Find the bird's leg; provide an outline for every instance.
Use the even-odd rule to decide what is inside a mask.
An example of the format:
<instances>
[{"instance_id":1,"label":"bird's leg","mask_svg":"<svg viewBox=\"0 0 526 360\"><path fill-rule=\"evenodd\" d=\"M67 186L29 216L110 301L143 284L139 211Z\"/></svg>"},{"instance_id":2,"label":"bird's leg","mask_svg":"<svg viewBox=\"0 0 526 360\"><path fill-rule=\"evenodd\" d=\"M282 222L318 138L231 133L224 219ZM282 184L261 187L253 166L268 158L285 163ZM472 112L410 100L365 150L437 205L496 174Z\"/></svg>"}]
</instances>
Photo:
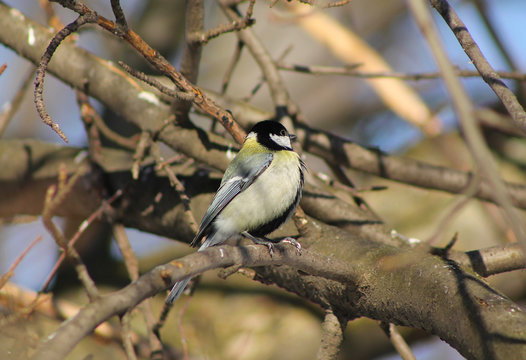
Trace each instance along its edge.
<instances>
[{"instance_id":1,"label":"bird's leg","mask_svg":"<svg viewBox=\"0 0 526 360\"><path fill-rule=\"evenodd\" d=\"M256 237L252 235L245 231L241 234L248 238L254 242L254 243L264 245L268 247L271 258L272 257L274 253L274 247L276 243L269 239L265 237ZM296 249L299 255L301 255L302 251L301 244L293 238L289 237L288 237L279 241L279 243L288 243L294 246Z\"/></svg>"},{"instance_id":2,"label":"bird's leg","mask_svg":"<svg viewBox=\"0 0 526 360\"><path fill-rule=\"evenodd\" d=\"M254 236L245 231L246 232L242 232L242 235L251 240L255 243L257 244L266 245L269 250L270 256L273 257L274 251L274 242L264 237L260 238Z\"/></svg>"}]
</instances>

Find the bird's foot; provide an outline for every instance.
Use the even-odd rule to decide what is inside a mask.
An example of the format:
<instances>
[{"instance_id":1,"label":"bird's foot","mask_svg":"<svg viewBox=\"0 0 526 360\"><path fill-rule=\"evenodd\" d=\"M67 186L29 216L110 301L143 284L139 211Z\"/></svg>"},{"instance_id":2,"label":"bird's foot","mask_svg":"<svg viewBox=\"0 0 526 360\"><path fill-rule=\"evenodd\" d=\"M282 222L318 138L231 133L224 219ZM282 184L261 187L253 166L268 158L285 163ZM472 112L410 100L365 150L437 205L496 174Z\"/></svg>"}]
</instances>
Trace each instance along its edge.
<instances>
[{"instance_id":1,"label":"bird's foot","mask_svg":"<svg viewBox=\"0 0 526 360\"><path fill-rule=\"evenodd\" d=\"M272 257L274 253L274 248L276 244L276 243L264 237L260 238L252 235L247 232L243 232L242 235L252 240L254 243L267 246L268 247L270 256ZM300 243L293 238L289 237L287 237L279 241L279 243L288 243L294 246L300 256L302 252L302 248Z\"/></svg>"},{"instance_id":2,"label":"bird's foot","mask_svg":"<svg viewBox=\"0 0 526 360\"><path fill-rule=\"evenodd\" d=\"M252 235L245 231L241 234L255 243L258 244L267 246L268 247L270 256L273 257L274 251L274 242L268 239L263 237L263 238L256 237Z\"/></svg>"},{"instance_id":3,"label":"bird's foot","mask_svg":"<svg viewBox=\"0 0 526 360\"><path fill-rule=\"evenodd\" d=\"M302 247L300 243L295 239L291 237L286 237L279 242L282 243L288 243L292 245L296 248L298 255L301 255L302 253Z\"/></svg>"}]
</instances>

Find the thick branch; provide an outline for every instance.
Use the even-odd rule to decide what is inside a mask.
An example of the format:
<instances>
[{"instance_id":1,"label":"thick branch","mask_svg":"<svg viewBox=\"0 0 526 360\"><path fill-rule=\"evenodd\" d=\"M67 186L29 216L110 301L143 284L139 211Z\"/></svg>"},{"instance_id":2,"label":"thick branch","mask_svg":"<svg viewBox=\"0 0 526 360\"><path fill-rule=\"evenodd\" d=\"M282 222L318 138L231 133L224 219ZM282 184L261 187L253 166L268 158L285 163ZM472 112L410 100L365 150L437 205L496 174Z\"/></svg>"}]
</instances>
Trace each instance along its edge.
<instances>
[{"instance_id":1,"label":"thick branch","mask_svg":"<svg viewBox=\"0 0 526 360\"><path fill-rule=\"evenodd\" d=\"M62 358L86 335L100 323L112 316L128 311L145 299L166 289L175 281L213 268L231 266L258 267L258 272L267 283L270 279L283 287L325 307L329 306L345 316L365 316L382 321L420 328L437 335L457 348L461 354L471 359L483 359L489 354L494 358L518 358L526 349L526 314L505 297L497 293L479 279L467 273L455 263L417 250L402 251L390 246L363 241L350 236L338 229L319 224L321 232L300 239L307 249L299 257L293 248L284 246L272 258L265 247L254 245L241 247L221 246L194 253L177 261L156 268L125 288L102 298L88 305L73 318L66 322L44 343L35 351L35 358L42 359ZM397 256L409 256L413 261L401 267L386 267L386 260Z\"/></svg>"}]
</instances>

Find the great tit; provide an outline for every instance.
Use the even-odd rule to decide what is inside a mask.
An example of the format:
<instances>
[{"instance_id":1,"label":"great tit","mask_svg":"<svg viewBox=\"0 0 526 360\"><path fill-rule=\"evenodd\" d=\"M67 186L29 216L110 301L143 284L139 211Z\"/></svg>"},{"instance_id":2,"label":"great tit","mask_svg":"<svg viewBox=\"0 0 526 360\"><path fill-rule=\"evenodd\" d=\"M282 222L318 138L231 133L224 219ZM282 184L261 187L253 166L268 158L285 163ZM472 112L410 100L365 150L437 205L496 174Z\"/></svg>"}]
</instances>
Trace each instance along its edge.
<instances>
[{"instance_id":1,"label":"great tit","mask_svg":"<svg viewBox=\"0 0 526 360\"><path fill-rule=\"evenodd\" d=\"M272 255L272 242L264 236L275 230L288 220L294 213L300 200L304 179L305 164L293 149L290 141L296 137L289 134L285 127L278 122L267 120L255 124L246 137L241 149L226 170L220 186L202 220L197 234L190 245L198 246L203 238L207 237L197 251L202 251L208 247L220 244L233 237L244 236L258 243L267 245ZM189 278L175 283L165 302L171 304L179 297L190 280ZM287 237L286 241L291 242L300 252L301 246L293 239Z\"/></svg>"}]
</instances>

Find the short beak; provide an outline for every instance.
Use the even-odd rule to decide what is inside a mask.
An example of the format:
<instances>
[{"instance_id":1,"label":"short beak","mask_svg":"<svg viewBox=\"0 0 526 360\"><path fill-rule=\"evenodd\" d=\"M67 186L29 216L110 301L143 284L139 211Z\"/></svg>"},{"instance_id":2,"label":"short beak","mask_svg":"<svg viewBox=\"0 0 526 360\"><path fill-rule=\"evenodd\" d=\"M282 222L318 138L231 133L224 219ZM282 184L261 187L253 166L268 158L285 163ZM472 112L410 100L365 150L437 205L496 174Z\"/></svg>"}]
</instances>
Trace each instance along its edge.
<instances>
[{"instance_id":1,"label":"short beak","mask_svg":"<svg viewBox=\"0 0 526 360\"><path fill-rule=\"evenodd\" d=\"M289 134L289 137L291 141L295 141L297 140L297 136L293 134Z\"/></svg>"}]
</instances>

